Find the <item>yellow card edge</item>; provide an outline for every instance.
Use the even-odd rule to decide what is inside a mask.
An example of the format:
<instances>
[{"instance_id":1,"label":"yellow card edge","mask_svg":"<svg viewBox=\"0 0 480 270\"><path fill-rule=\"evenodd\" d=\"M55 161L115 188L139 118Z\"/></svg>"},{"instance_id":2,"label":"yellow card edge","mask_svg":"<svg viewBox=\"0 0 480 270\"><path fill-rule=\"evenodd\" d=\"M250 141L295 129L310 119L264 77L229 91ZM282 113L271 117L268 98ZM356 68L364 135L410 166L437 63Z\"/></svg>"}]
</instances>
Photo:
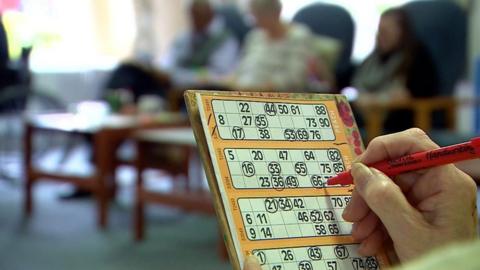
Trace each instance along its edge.
<instances>
[{"instance_id":1,"label":"yellow card edge","mask_svg":"<svg viewBox=\"0 0 480 270\"><path fill-rule=\"evenodd\" d=\"M223 185L218 184L222 179L218 180L218 176L222 175L217 162L212 162L216 178L218 190L221 196L227 221L227 225L235 224L234 220L230 206L229 199L226 195L227 193ZM196 97L197 105L199 109L199 113L203 126L203 130L205 133L207 143L210 156L215 156L215 149L209 133L208 125L207 120L207 116L203 114L204 110L201 93L196 93ZM230 229L232 241L240 264L240 268L243 268L243 263L244 259L241 251L239 239L237 237L237 233L233 234L231 229Z\"/></svg>"},{"instance_id":2,"label":"yellow card edge","mask_svg":"<svg viewBox=\"0 0 480 270\"><path fill-rule=\"evenodd\" d=\"M192 90L186 90L184 95L191 124L200 154L207 178L210 190L213 194L212 199L217 217L219 221L222 232L223 239L227 249L227 252L234 269L240 270L240 261L238 257L238 252L239 248L235 248L232 237L232 233L229 225L227 221L226 213L220 192L208 146L207 141L203 127L201 123L201 119L196 96L200 91Z\"/></svg>"}]
</instances>

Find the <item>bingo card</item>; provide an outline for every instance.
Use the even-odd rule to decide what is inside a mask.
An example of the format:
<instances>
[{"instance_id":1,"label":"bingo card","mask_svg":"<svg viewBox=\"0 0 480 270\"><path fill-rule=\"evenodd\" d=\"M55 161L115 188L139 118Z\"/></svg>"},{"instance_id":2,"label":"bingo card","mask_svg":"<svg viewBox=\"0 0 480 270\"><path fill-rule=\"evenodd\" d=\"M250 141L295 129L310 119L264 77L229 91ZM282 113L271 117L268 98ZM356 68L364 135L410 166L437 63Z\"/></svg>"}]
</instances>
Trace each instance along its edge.
<instances>
[{"instance_id":1,"label":"bingo card","mask_svg":"<svg viewBox=\"0 0 480 270\"><path fill-rule=\"evenodd\" d=\"M350 201L352 187L326 186L326 181L338 173L349 169L353 159L364 149L347 100L340 95L234 92L187 91L185 95L192 123L205 166L217 213L224 230L230 257L235 269L241 269L245 256L256 255L264 270L339 270L380 269L388 264L387 256L383 253L373 257L362 257L357 253L358 245L351 237L352 224L342 220L342 211Z\"/></svg>"}]
</instances>

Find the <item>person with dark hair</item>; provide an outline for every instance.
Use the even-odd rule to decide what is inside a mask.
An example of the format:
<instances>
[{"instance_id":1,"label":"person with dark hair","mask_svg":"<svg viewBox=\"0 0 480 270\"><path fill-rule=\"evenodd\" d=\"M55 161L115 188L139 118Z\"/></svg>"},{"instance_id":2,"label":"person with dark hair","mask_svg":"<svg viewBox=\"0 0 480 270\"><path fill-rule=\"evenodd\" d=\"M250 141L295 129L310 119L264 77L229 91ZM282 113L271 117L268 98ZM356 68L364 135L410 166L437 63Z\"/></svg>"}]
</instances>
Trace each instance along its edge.
<instances>
[{"instance_id":1,"label":"person with dark hair","mask_svg":"<svg viewBox=\"0 0 480 270\"><path fill-rule=\"evenodd\" d=\"M359 93L357 104L368 109L368 104L393 101L407 101L413 97L431 97L438 94L438 82L436 70L431 56L426 48L417 38L413 31L408 15L403 8L394 8L386 11L382 14L377 33L375 49L360 66L353 77L352 86L358 89ZM413 126L413 115L411 111L402 110L392 112L387 116L384 126L387 131L391 132L405 129Z\"/></svg>"}]
</instances>

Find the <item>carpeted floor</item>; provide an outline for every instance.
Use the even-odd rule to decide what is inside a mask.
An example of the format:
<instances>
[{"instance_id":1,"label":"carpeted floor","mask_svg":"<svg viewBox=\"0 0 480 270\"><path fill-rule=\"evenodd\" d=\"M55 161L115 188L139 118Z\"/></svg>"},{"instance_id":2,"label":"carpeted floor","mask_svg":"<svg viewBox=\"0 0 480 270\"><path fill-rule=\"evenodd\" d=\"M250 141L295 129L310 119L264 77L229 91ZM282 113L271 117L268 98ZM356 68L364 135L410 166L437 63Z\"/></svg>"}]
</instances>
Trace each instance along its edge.
<instances>
[{"instance_id":1,"label":"carpeted floor","mask_svg":"<svg viewBox=\"0 0 480 270\"><path fill-rule=\"evenodd\" d=\"M177 211L160 207L150 207L148 213L148 235L143 243L135 243L132 238L131 225L131 212L128 206L117 203L111 207L109 229L103 233L96 228L93 202L89 200L71 201L66 202L58 199L58 185L42 184L36 188L36 207L34 217L26 222L21 216L21 194L19 188L0 181L0 270L50 270L101 269L105 270L142 269L230 269L228 263L220 259L217 252L218 234L215 218L182 213Z\"/></svg>"},{"instance_id":2,"label":"carpeted floor","mask_svg":"<svg viewBox=\"0 0 480 270\"><path fill-rule=\"evenodd\" d=\"M82 270L86 269L117 270L180 269L184 270L197 269L214 270L219 269L231 269L229 263L220 258L218 252L219 233L216 218L212 216L204 216L184 213L177 210L156 205L148 207L146 220L147 228L146 240L138 244L133 240L132 225L132 208L134 179L135 171L131 168L121 168L117 173L119 188L116 201L110 208L108 229L104 231L97 229L94 200L90 199L67 201L60 200L59 196L67 187L58 184L42 183L35 187L35 210L32 218L26 221L22 215L22 179L9 182L0 178L0 270ZM62 168L80 173L89 173L91 169L88 160L89 155L86 145L80 145L71 152L67 161L63 163ZM153 188L166 189L170 181L163 181L158 173L146 171L146 184L153 182ZM43 156L40 163L44 166L57 169L60 151L52 151ZM12 167L13 172L20 161L7 163L2 156L2 172Z\"/></svg>"}]
</instances>

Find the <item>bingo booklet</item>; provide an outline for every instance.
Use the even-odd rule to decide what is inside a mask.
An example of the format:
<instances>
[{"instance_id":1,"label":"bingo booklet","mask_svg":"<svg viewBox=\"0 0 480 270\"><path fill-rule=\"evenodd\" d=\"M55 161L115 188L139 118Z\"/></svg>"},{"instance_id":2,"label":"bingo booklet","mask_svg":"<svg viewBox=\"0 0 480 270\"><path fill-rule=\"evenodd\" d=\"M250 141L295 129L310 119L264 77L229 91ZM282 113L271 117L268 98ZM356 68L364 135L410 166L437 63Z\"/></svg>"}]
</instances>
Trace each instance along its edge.
<instances>
[{"instance_id":1,"label":"bingo booklet","mask_svg":"<svg viewBox=\"0 0 480 270\"><path fill-rule=\"evenodd\" d=\"M342 220L342 211L350 201L352 186L326 186L327 179L350 168L352 161L364 149L349 105L344 96L327 94L306 94L200 91L186 91L185 97L191 121L205 168L216 212L224 234L228 252L234 269L242 269L245 256L256 255L264 270L308 270L381 269L388 265L387 256L382 253L374 257L362 257L357 253L358 245L351 237L352 224Z\"/></svg>"}]
</instances>

